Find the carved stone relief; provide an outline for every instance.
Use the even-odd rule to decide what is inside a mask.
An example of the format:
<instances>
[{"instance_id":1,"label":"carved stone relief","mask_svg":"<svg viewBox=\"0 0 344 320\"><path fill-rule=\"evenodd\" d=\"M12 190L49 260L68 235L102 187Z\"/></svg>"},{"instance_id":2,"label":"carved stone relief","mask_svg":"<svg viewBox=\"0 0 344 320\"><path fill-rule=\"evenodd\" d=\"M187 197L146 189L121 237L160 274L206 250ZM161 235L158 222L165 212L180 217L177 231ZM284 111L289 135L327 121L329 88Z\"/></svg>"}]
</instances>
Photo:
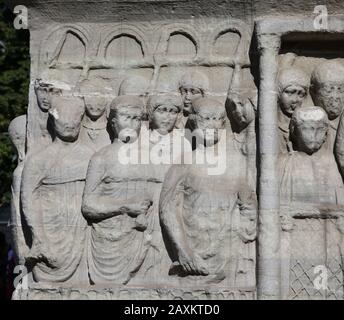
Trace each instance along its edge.
<instances>
[{"instance_id":1,"label":"carved stone relief","mask_svg":"<svg viewBox=\"0 0 344 320\"><path fill-rule=\"evenodd\" d=\"M22 177L21 192L21 201L23 213L31 232L32 242L30 249L25 258L29 262L34 262L33 273L35 281L44 283L59 282L82 283L88 276L81 270L86 267L85 251L87 224L81 213L81 202L89 159L92 154L92 150L78 140L82 118L85 112L84 101L78 96L52 97L49 115L53 129L53 142L47 147L29 155L25 161Z\"/></svg>"},{"instance_id":2,"label":"carved stone relief","mask_svg":"<svg viewBox=\"0 0 344 320\"><path fill-rule=\"evenodd\" d=\"M276 297L286 299L343 299L342 231L340 227L343 217L343 182L340 163L342 142L339 125L343 108L342 73L344 61L340 50L327 51L321 46L324 35L317 35L318 47L306 41L307 36L313 36L314 29L311 19L305 19L301 26L296 19L276 19L260 20L257 24L257 32L261 55L260 114L265 119L260 119L260 142L261 176L270 177L265 181L260 181L260 223L262 224L259 242L261 246L260 259L261 276L257 294L263 298ZM342 17L332 17L328 30L342 37L344 24ZM326 287L316 286L316 269L326 271Z\"/></svg>"},{"instance_id":3,"label":"carved stone relief","mask_svg":"<svg viewBox=\"0 0 344 320\"><path fill-rule=\"evenodd\" d=\"M12 194L11 205L11 216L9 225L12 236L12 242L17 262L23 265L25 262L24 258L28 252L30 244L30 235L27 224L24 218L22 211L20 199L21 189L21 181L24 164L25 156L26 130L27 118L25 114L14 119L10 124L8 130L10 138L16 150L18 163L16 168L13 173L13 177L11 189Z\"/></svg>"},{"instance_id":4,"label":"carved stone relief","mask_svg":"<svg viewBox=\"0 0 344 320\"><path fill-rule=\"evenodd\" d=\"M343 87L344 83L344 57L336 47L330 52L306 41L308 36L320 43L324 36L315 32L311 19L265 17L256 20L254 30L252 21L227 18L196 17L191 19L121 20L94 22L51 22L32 30L32 68L28 114L12 121L9 132L18 153L18 166L13 175L11 226L18 262L27 266L34 275L28 290L16 289L13 299L127 299L135 297L151 299L258 299L343 299L344 143ZM314 267L326 266L329 276L328 291L314 288ZM337 17L332 19L329 28L334 43L344 35L344 18Z\"/></svg>"},{"instance_id":5,"label":"carved stone relief","mask_svg":"<svg viewBox=\"0 0 344 320\"><path fill-rule=\"evenodd\" d=\"M207 286L241 288L252 289L252 298L254 294L255 278L254 274L255 256L254 242L256 235L256 226L257 210L254 192L246 183L245 166L241 166L243 155L238 152L232 154L230 159L231 167L227 166L226 172L221 175L209 175L206 164L194 165L173 165L169 171L165 180L160 201L160 215L163 232L171 246L172 262L169 273L179 278L180 286L189 286L196 288ZM214 99L201 97L193 101L195 131L200 135L194 154L201 151L207 154L212 147L217 148L220 140L227 138L220 135L219 130L225 127L226 110L223 104ZM207 127L215 130L214 139L209 138L205 132Z\"/></svg>"}]
</instances>

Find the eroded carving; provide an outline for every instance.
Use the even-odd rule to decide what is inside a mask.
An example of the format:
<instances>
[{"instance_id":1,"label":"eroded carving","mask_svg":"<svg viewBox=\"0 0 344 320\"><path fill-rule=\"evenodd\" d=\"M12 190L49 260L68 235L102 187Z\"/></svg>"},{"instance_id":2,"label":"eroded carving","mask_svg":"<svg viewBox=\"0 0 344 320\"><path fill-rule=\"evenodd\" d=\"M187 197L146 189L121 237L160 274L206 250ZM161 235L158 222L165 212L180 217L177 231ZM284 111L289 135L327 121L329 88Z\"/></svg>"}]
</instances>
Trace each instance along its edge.
<instances>
[{"instance_id":1,"label":"eroded carving","mask_svg":"<svg viewBox=\"0 0 344 320\"><path fill-rule=\"evenodd\" d=\"M168 272L171 262L167 252L160 225L159 216L159 203L162 186L165 180L165 176L172 163L184 163L182 155L191 151L191 145L188 140L184 137L184 130L174 130L177 122L183 115L183 102L178 92L173 93L164 93L150 96L147 102L147 110L150 127L149 136L150 168L154 176L155 184L151 186L153 195L153 202L152 207L151 220L148 224L152 235L151 246L149 250L147 260L143 266L143 278L147 284L154 282L160 283L172 283L168 276Z\"/></svg>"},{"instance_id":2,"label":"eroded carving","mask_svg":"<svg viewBox=\"0 0 344 320\"><path fill-rule=\"evenodd\" d=\"M61 96L64 91L69 91L72 89L68 85L62 82L58 81L51 81L39 79L36 79L34 83L34 89L36 97L39 110L37 117L37 120L40 133L39 144L46 145L52 141L53 129L52 129L48 113L51 108L52 104L52 98L55 96Z\"/></svg>"},{"instance_id":3,"label":"eroded carving","mask_svg":"<svg viewBox=\"0 0 344 320\"><path fill-rule=\"evenodd\" d=\"M289 278L285 295L291 299L313 299L317 297L327 298L333 295L338 298L343 296L343 290L338 285L342 280L340 258L341 260L341 251L336 249L337 245L341 245L342 239L336 228L335 220L342 217L344 213L343 200L343 183L335 162L334 155L328 152L324 145L330 125L326 112L320 107L304 107L295 110L290 123L290 132L293 145L295 151L289 154L285 154L281 160L281 187L280 191L281 199L281 221L282 229L290 233L282 238L288 248L282 252L282 263L288 263L284 276ZM329 277L336 279L328 284L328 293L324 292L315 287L311 280L311 273L314 268L320 265L326 266ZM331 238L331 242L325 241L327 237ZM313 241L308 241L311 236Z\"/></svg>"},{"instance_id":4,"label":"eroded carving","mask_svg":"<svg viewBox=\"0 0 344 320\"><path fill-rule=\"evenodd\" d=\"M172 23L165 21L100 24L54 24L52 29L42 30L38 59L34 60L33 77L38 79L32 87L34 93L28 115L28 154L22 178L20 199L32 242L24 255L27 263L32 264L35 283L30 283L29 292L17 290L14 299L49 297L79 299L124 299L138 295L152 299L167 298L255 298L255 248L257 221L255 191L256 93L249 68L248 52L250 35L244 22L235 20L216 23L216 29L200 20L193 26L184 22ZM174 234L166 217L178 224L177 215L183 211L183 226L187 226L185 249L174 244ZM172 197L176 193L184 199L184 206L179 213L180 203ZM226 114L225 101L230 101L232 108ZM193 138L195 151L190 147Z\"/></svg>"},{"instance_id":5,"label":"eroded carving","mask_svg":"<svg viewBox=\"0 0 344 320\"><path fill-rule=\"evenodd\" d=\"M149 181L149 172L145 166L125 163L121 163L121 156L131 149L137 147L144 110L144 104L140 98L131 96L120 96L112 102L110 108L109 121L115 134L115 138L112 144L101 150L92 157L88 170L82 208L83 214L91 225L90 241L88 245L88 272L93 283L126 284L135 276L146 257L151 237L146 231L153 199L148 193L150 185L154 183Z\"/></svg>"},{"instance_id":6,"label":"eroded carving","mask_svg":"<svg viewBox=\"0 0 344 320\"><path fill-rule=\"evenodd\" d=\"M124 95L133 96L139 96L144 97L148 94L149 90L149 84L146 78L145 78L141 76L129 76L131 77L126 77L121 83L119 89L118 95L120 96Z\"/></svg>"},{"instance_id":7,"label":"eroded carving","mask_svg":"<svg viewBox=\"0 0 344 320\"><path fill-rule=\"evenodd\" d=\"M195 286L217 284L221 286L232 285L249 285L254 283L254 250L246 243L251 243L255 239L256 217L256 205L254 194L246 184L246 178L239 165L237 170L228 170L222 175L209 175L207 171L207 164L173 165L166 176L160 202L160 218L164 233L172 246L170 254L173 258L173 263L170 269L170 274L178 276L184 285ZM221 138L220 130L225 128L226 111L223 104L211 98L199 98L192 103L195 113L192 118L198 142L197 148L194 153L202 149L206 153L211 152L212 146L216 148ZM237 165L240 158L240 153L231 155L232 166ZM240 279L240 275L245 274L244 279ZM210 132L209 128L215 130Z\"/></svg>"},{"instance_id":8,"label":"eroded carving","mask_svg":"<svg viewBox=\"0 0 344 320\"><path fill-rule=\"evenodd\" d=\"M25 258L28 252L30 243L29 231L22 212L20 200L21 180L26 152L26 134L27 116L23 115L12 120L8 129L10 138L16 150L18 163L16 168L13 173L13 177L11 189L12 194L11 205L11 216L9 224L11 233L12 235L13 247L16 257L18 263L23 265L25 262Z\"/></svg>"},{"instance_id":9,"label":"eroded carving","mask_svg":"<svg viewBox=\"0 0 344 320\"><path fill-rule=\"evenodd\" d=\"M105 146L111 144L110 135L108 131L107 117L108 113L109 97L104 94L102 89L95 86L85 84L83 88L82 84L79 88L80 94L84 97L85 105L85 114L82 122L82 126L79 139L95 151L98 151Z\"/></svg>"},{"instance_id":10,"label":"eroded carving","mask_svg":"<svg viewBox=\"0 0 344 320\"><path fill-rule=\"evenodd\" d=\"M289 123L294 111L298 108L302 107L309 93L310 81L309 77L302 69L294 67L287 67L280 70L278 76L278 96L279 110L278 114L279 128L279 134L280 152L287 152L292 151L289 134Z\"/></svg>"},{"instance_id":11,"label":"eroded carving","mask_svg":"<svg viewBox=\"0 0 344 320\"><path fill-rule=\"evenodd\" d=\"M189 115L193 112L192 101L200 97L204 97L207 93L209 89L209 81L206 75L199 71L192 71L182 75L178 85L180 93L182 97L184 106L183 107L183 116L177 124L177 128L184 128L186 124Z\"/></svg>"},{"instance_id":12,"label":"eroded carving","mask_svg":"<svg viewBox=\"0 0 344 320\"><path fill-rule=\"evenodd\" d=\"M329 60L318 65L314 70L311 77L311 93L315 104L323 108L326 112L330 121L328 144L329 152L333 152L334 145L340 116L343 110L344 78L344 66L341 62L334 60Z\"/></svg>"},{"instance_id":13,"label":"eroded carving","mask_svg":"<svg viewBox=\"0 0 344 320\"><path fill-rule=\"evenodd\" d=\"M21 194L22 210L31 232L32 240L32 245L26 259L34 262L33 274L36 281L41 282L63 282L72 281L77 284L87 277L84 272L86 230L87 224L81 213L81 202L88 163L93 151L77 140L81 126L81 121L85 111L84 101L80 98L70 96L68 97L53 97L49 111L54 131L54 141L46 148L29 156L25 162L22 181Z\"/></svg>"}]
</instances>

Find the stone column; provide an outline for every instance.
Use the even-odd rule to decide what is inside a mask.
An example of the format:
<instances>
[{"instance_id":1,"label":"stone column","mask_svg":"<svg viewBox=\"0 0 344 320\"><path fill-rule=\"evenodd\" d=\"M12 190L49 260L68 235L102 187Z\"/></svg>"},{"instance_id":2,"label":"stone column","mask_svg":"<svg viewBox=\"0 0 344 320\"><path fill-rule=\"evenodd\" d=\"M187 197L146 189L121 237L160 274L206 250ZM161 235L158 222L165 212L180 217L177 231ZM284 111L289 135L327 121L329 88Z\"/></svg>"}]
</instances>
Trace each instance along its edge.
<instances>
[{"instance_id":1,"label":"stone column","mask_svg":"<svg viewBox=\"0 0 344 320\"><path fill-rule=\"evenodd\" d=\"M259 165L259 216L258 220L259 226L258 245L258 299L280 299L280 255L279 257L280 237L279 208L279 177L277 164L278 160L278 129L277 106L277 95L276 82L278 67L278 63L277 59L280 46L280 37L277 35L258 35L258 42L260 54L260 79L259 102L258 114L259 116L259 154L260 158Z\"/></svg>"}]
</instances>

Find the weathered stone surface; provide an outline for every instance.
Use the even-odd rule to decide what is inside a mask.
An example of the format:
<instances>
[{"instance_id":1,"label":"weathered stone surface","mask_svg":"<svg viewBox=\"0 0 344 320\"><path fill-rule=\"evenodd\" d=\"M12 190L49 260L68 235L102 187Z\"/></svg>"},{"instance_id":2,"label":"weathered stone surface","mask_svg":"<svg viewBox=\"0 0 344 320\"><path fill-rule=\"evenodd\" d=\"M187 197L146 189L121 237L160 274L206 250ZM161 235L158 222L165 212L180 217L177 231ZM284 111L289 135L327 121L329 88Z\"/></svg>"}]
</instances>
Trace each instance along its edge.
<instances>
[{"instance_id":1,"label":"weathered stone surface","mask_svg":"<svg viewBox=\"0 0 344 320\"><path fill-rule=\"evenodd\" d=\"M115 1L28 0L19 2L28 6L31 38L31 79L28 114L12 121L9 131L19 156L18 167L13 175L11 227L18 261L30 269L29 289L18 287L12 299L343 299L344 143L344 56L343 52L344 22L344 6L341 1L330 0L326 3L329 16L320 21L316 1L231 1ZM325 285L318 287L319 270L326 273Z\"/></svg>"}]
</instances>

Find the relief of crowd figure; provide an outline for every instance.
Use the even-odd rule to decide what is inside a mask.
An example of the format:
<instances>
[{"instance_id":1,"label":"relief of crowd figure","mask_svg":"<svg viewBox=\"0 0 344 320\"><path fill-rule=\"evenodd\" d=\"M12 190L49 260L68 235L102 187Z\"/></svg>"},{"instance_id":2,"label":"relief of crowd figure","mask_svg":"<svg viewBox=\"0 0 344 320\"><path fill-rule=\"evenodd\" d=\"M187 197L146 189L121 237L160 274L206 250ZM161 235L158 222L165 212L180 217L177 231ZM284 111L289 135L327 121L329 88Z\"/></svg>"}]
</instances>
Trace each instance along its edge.
<instances>
[{"instance_id":1,"label":"relief of crowd figure","mask_svg":"<svg viewBox=\"0 0 344 320\"><path fill-rule=\"evenodd\" d=\"M243 87L242 70L239 68L234 68L232 78L229 91L228 96L226 100L226 107L232 131L234 134L235 138L238 142L243 143L243 139L239 137L254 121L256 116L257 106L257 92L251 88L247 88Z\"/></svg>"},{"instance_id":2,"label":"relief of crowd figure","mask_svg":"<svg viewBox=\"0 0 344 320\"><path fill-rule=\"evenodd\" d=\"M235 68L233 74L229 92L225 104L230 126L227 127L227 157L238 152L244 155L242 159L245 163L247 179L252 187L255 188L257 179L256 174L256 152L257 154L256 119L258 94L255 90L243 87L243 82L240 68Z\"/></svg>"},{"instance_id":3,"label":"relief of crowd figure","mask_svg":"<svg viewBox=\"0 0 344 320\"><path fill-rule=\"evenodd\" d=\"M82 126L80 134L80 138L84 143L88 145L96 152L107 145L111 144L110 135L108 131L107 116L109 100L110 99L98 93L99 91L96 86L82 86L82 84L79 88L80 95L84 97L85 105L85 114L82 122Z\"/></svg>"},{"instance_id":4,"label":"relief of crowd figure","mask_svg":"<svg viewBox=\"0 0 344 320\"><path fill-rule=\"evenodd\" d=\"M36 119L40 134L39 141L34 147L40 148L46 146L51 143L53 134L52 126L49 115L49 110L51 109L53 96L59 96L63 95L63 92L69 92L71 89L71 87L65 83L60 81L51 81L43 79L36 79L34 83L34 90L36 98L38 108L37 119Z\"/></svg>"},{"instance_id":5,"label":"relief of crowd figure","mask_svg":"<svg viewBox=\"0 0 344 320\"><path fill-rule=\"evenodd\" d=\"M323 108L312 106L314 107L305 107L296 109L293 114L289 125L290 137L293 148L293 152L283 154L280 158L279 162L282 169L281 176L281 201L282 205L288 205L291 207L295 204L299 206L310 204L336 205L341 199L341 192L343 183L333 155L323 146L327 141L330 128L330 122Z\"/></svg>"},{"instance_id":6,"label":"relief of crowd figure","mask_svg":"<svg viewBox=\"0 0 344 320\"><path fill-rule=\"evenodd\" d=\"M179 89L183 102L183 115L176 124L176 128L182 129L186 127L189 115L193 113L193 108L192 101L200 97L205 97L209 90L209 81L207 77L203 72L194 70L189 72L184 73L181 78L178 85Z\"/></svg>"},{"instance_id":7,"label":"relief of crowd figure","mask_svg":"<svg viewBox=\"0 0 344 320\"><path fill-rule=\"evenodd\" d=\"M11 191L12 195L11 204L11 215L9 225L12 238L12 243L17 264L25 265L25 257L28 252L30 244L30 240L27 223L24 218L22 211L20 199L21 183L22 174L24 166L26 142L27 115L23 115L12 120L9 126L8 132L13 145L15 147L17 154L17 166L13 173Z\"/></svg>"},{"instance_id":8,"label":"relief of crowd figure","mask_svg":"<svg viewBox=\"0 0 344 320\"><path fill-rule=\"evenodd\" d=\"M147 284L154 282L156 283L167 284L169 279L168 275L169 259L165 246L160 225L159 216L159 202L162 186L165 180L165 176L172 163L183 163L186 157L182 156L191 152L191 144L183 135L184 130L175 129L176 124L183 116L183 100L177 92L175 93L163 93L150 96L147 102L147 112L149 123L149 143L150 165L155 183L152 187L151 191L153 195L152 214L151 220L149 224L152 236L151 246L147 260L149 267L144 266L143 270L147 270L144 275Z\"/></svg>"},{"instance_id":9,"label":"relief of crowd figure","mask_svg":"<svg viewBox=\"0 0 344 320\"><path fill-rule=\"evenodd\" d=\"M253 191L246 182L245 169L240 167L243 163L241 153L236 153L234 157L230 157L225 172L219 175L209 175L209 167L208 163L198 164L191 164L173 165L167 174L160 200L160 218L164 234L171 246L169 253L172 259L169 273L179 278L181 286L203 287L215 284L226 287L240 287L253 288L255 284L254 270L255 260L254 242L256 234L256 199ZM203 150L206 155L214 147L219 154L227 151L217 147L223 136L226 120L226 111L224 105L213 98L202 97L193 101L193 114L191 120L197 136L197 146L193 153Z\"/></svg>"},{"instance_id":10,"label":"relief of crowd figure","mask_svg":"<svg viewBox=\"0 0 344 320\"><path fill-rule=\"evenodd\" d=\"M290 278L284 289L286 297L302 299L316 298L318 293L313 287L311 271L318 265L327 265L329 281L327 287L329 293L343 297L342 286L337 284L335 278L344 281L340 271L342 255L341 249L342 241L341 226L344 215L344 191L342 179L337 167L333 154L329 152L325 145L330 125L326 112L321 107L304 107L295 110L290 123L290 134L294 152L283 154L280 159L280 198L281 204L280 213L282 230L288 234L282 234L282 243L286 244L287 251L282 244L282 265L288 265L284 269L284 277ZM302 268L307 274L298 273L298 268ZM296 290L298 280L303 284Z\"/></svg>"},{"instance_id":11,"label":"relief of crowd figure","mask_svg":"<svg viewBox=\"0 0 344 320\"><path fill-rule=\"evenodd\" d=\"M328 121L328 130L324 144L327 151L328 156L337 160L340 171L341 151L343 147L341 129L336 132L343 114L344 98L344 67L342 63L334 60L328 60L317 65L309 76L301 67L292 66L288 67L284 67L279 71L277 80L278 98L278 118L280 151L280 157L284 157L285 153L293 154L297 149L297 145L290 131L292 117L295 111L306 107L315 106L322 108L326 113ZM310 95L313 101L313 105L309 102Z\"/></svg>"},{"instance_id":12,"label":"relief of crowd figure","mask_svg":"<svg viewBox=\"0 0 344 320\"><path fill-rule=\"evenodd\" d=\"M82 207L84 217L90 222L91 228L90 242L88 246L88 266L91 281L96 284L102 283L125 284L131 280L139 270L147 254L150 239L150 235L146 230L152 204L152 197L148 193L153 181L149 181L150 176L146 166L122 164L119 150L131 144L137 145L144 113L144 105L141 99L131 96L120 96L111 103L109 118L115 137L111 145L102 149L92 157L88 169Z\"/></svg>"},{"instance_id":13,"label":"relief of crowd figure","mask_svg":"<svg viewBox=\"0 0 344 320\"><path fill-rule=\"evenodd\" d=\"M336 291L333 295L343 296L342 289L338 289L338 284L333 279L343 280L341 276L334 273L343 268L338 263L341 259L341 236L340 228L344 211L343 202L344 196L340 162L343 143L340 121L343 105L344 66L336 60L327 60L317 65L310 74L297 66L283 67L279 72L277 85L279 108L278 112L280 151L278 160L280 180L280 211L282 234L281 246L282 254L282 289L285 298L297 298L312 299L318 296L320 292L315 290L311 281L312 275L306 273L317 265L324 265L328 266L332 283L329 283L329 292ZM310 102L309 93L313 101L313 106ZM306 270L304 274L297 271ZM311 237L313 242L307 241ZM298 283L302 284L296 289Z\"/></svg>"},{"instance_id":14,"label":"relief of crowd figure","mask_svg":"<svg viewBox=\"0 0 344 320\"><path fill-rule=\"evenodd\" d=\"M146 78L140 76L128 77L121 82L118 95L110 102L96 85L72 87L61 82L37 80L35 86L41 129L45 147L30 153L23 162L26 129L20 133L16 131L20 125L13 124L12 141L18 140L19 165L14 175L12 216L13 234L17 244L19 261L33 264L33 281L43 283L114 285L166 285L179 282L179 276L189 279L186 283L194 287L195 279L204 283L254 287L256 220L256 203L254 191L246 183L245 155L236 146L235 138L226 139L227 112L224 104L207 95L209 82L205 74L196 71L183 74L175 91L150 93ZM186 239L187 256L174 254L184 249L175 246L174 239L179 239L180 226L174 230L166 221L179 219L171 209L175 204L179 214L183 214L171 196L181 188L173 182L182 178L186 178L185 203L187 232ZM207 164L192 166L193 154L200 152L206 156L215 150L218 157L226 160L225 166L237 170L226 170L209 178ZM149 163L123 163L123 155L144 153L141 137L144 133L149 135ZM196 146L194 152L184 130L190 127ZM207 229L210 238L202 244L196 239ZM19 218L28 224L24 233L20 229ZM231 154L222 156L229 145ZM21 117L20 122L26 126L26 117ZM245 121L237 116L238 125ZM192 189L202 188L193 194ZM142 124L148 119L148 127ZM161 189L165 190L161 199Z\"/></svg>"},{"instance_id":15,"label":"relief of crowd figure","mask_svg":"<svg viewBox=\"0 0 344 320\"><path fill-rule=\"evenodd\" d=\"M51 100L51 106L49 110L49 114L53 129L53 142L47 147L38 152L29 155L25 161L22 177L21 192L21 201L23 213L31 232L32 242L30 250L25 259L35 263L33 275L36 282L64 282L83 283L87 278L83 271L86 267L85 254L85 247L87 223L83 218L81 212L81 203L88 163L93 151L78 139L81 126L81 122L85 112L84 102L82 98L70 96L66 97L54 96Z\"/></svg>"},{"instance_id":16,"label":"relief of crowd figure","mask_svg":"<svg viewBox=\"0 0 344 320\"><path fill-rule=\"evenodd\" d=\"M278 113L279 138L280 146L280 152L284 153L292 151L292 148L289 135L289 126L290 120L296 108L301 108L309 93L310 81L309 77L302 69L294 67L288 67L290 68L285 68L279 71L277 84L278 94L278 102L279 106Z\"/></svg>"},{"instance_id":17,"label":"relief of crowd figure","mask_svg":"<svg viewBox=\"0 0 344 320\"><path fill-rule=\"evenodd\" d=\"M344 99L344 65L340 62L336 60L328 60L318 65L314 70L311 76L311 88L310 92L315 105L323 108L326 112L328 116L329 122L328 144L329 152L333 152L339 121L343 113Z\"/></svg>"}]
</instances>

